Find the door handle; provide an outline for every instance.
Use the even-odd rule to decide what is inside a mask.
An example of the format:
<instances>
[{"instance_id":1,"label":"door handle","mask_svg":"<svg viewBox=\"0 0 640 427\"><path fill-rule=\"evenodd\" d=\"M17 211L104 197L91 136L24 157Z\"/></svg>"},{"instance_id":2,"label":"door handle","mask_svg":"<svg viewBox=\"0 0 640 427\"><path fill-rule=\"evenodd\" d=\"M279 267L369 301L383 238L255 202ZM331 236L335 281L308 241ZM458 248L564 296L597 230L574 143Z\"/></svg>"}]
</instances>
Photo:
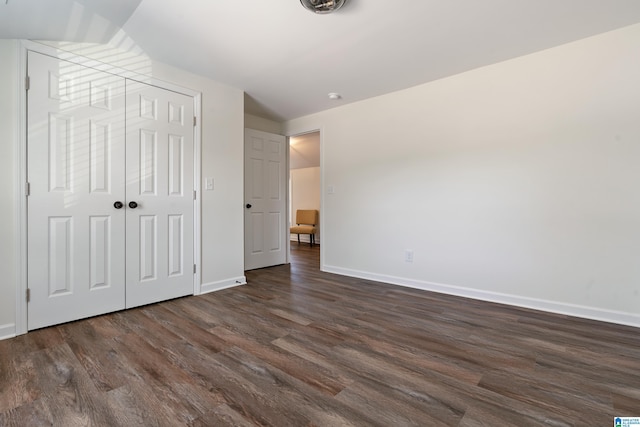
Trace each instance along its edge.
<instances>
[{"instance_id":1,"label":"door handle","mask_svg":"<svg viewBox=\"0 0 640 427\"><path fill-rule=\"evenodd\" d=\"M113 206L114 206L115 209L120 209L125 205L120 201L116 201Z\"/></svg>"},{"instance_id":2,"label":"door handle","mask_svg":"<svg viewBox=\"0 0 640 427\"><path fill-rule=\"evenodd\" d=\"M130 202L129 202L128 206L130 207L128 208L134 209L138 207L138 206L137 202L133 201L132 201Z\"/></svg>"},{"instance_id":3,"label":"door handle","mask_svg":"<svg viewBox=\"0 0 640 427\"><path fill-rule=\"evenodd\" d=\"M249 209L253 206L250 204L246 204L246 208Z\"/></svg>"}]
</instances>

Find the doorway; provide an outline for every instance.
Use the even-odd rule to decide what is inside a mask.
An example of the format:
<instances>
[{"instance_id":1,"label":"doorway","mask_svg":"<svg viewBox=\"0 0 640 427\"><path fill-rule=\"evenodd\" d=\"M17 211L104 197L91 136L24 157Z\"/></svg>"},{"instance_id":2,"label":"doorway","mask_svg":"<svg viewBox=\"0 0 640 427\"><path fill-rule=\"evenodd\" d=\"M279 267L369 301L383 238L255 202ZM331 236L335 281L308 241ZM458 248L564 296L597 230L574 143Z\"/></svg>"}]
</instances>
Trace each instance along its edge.
<instances>
[{"instance_id":1,"label":"doorway","mask_svg":"<svg viewBox=\"0 0 640 427\"><path fill-rule=\"evenodd\" d=\"M289 137L289 224L295 224L296 210L301 209L314 209L321 213L321 179L320 156L320 131L307 132ZM310 235L300 235L300 245L298 245L298 236L294 234L289 236L290 241L291 263L297 262L295 254L300 250L311 251L316 255L310 254L319 258L320 247L310 247ZM320 224L316 224L315 244L321 246L320 230Z\"/></svg>"}]
</instances>

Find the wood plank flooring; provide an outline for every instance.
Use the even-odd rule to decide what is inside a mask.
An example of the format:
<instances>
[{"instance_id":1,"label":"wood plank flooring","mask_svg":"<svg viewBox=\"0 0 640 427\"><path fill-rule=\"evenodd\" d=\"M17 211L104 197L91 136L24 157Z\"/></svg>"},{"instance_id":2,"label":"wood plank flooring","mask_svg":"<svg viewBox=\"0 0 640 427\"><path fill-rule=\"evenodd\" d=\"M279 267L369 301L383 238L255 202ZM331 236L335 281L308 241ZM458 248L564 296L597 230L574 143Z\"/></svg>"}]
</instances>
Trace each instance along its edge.
<instances>
[{"instance_id":1,"label":"wood plank flooring","mask_svg":"<svg viewBox=\"0 0 640 427\"><path fill-rule=\"evenodd\" d=\"M562 316L414 290L319 272L319 248L292 244L293 264L247 272L248 285L196 297L188 297L48 328L0 342L0 426L353 426L613 426L613 416L640 416L640 329Z\"/></svg>"}]
</instances>

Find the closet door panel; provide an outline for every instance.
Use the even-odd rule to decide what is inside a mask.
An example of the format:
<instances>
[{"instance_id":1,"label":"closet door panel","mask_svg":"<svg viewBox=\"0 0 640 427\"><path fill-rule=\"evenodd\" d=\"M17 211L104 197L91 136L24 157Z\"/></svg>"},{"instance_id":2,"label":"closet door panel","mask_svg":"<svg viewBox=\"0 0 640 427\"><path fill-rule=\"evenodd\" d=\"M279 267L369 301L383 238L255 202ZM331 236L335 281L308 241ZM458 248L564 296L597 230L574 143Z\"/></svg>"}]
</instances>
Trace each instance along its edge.
<instances>
[{"instance_id":1,"label":"closet door panel","mask_svg":"<svg viewBox=\"0 0 640 427\"><path fill-rule=\"evenodd\" d=\"M194 195L193 132L194 101L191 97L139 82L127 81L127 275L126 306L133 307L186 295L193 294L194 265L193 234Z\"/></svg>"},{"instance_id":2,"label":"closet door panel","mask_svg":"<svg viewBox=\"0 0 640 427\"><path fill-rule=\"evenodd\" d=\"M121 309L125 307L125 211L114 207L114 202L124 200L125 112L125 82L123 78L35 52L28 52L30 87L28 92L27 171L30 193L27 200L28 212L28 287L31 293L28 308L28 329L34 329Z\"/></svg>"}]
</instances>

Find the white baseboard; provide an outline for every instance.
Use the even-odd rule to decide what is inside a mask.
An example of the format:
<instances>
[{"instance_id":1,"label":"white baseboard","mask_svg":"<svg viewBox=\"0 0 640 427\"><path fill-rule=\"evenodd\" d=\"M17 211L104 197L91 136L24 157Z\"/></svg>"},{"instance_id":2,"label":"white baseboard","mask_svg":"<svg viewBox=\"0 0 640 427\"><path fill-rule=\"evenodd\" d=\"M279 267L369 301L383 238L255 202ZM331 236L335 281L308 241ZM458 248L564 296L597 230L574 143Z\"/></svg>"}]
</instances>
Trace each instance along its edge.
<instances>
[{"instance_id":1,"label":"white baseboard","mask_svg":"<svg viewBox=\"0 0 640 427\"><path fill-rule=\"evenodd\" d=\"M592 307L576 305L565 303L481 290L392 276L378 274L332 266L323 265L322 271L384 283L469 298L521 307L600 321L636 327L640 327L640 315Z\"/></svg>"},{"instance_id":2,"label":"white baseboard","mask_svg":"<svg viewBox=\"0 0 640 427\"><path fill-rule=\"evenodd\" d=\"M15 331L16 331L15 324L7 324L5 325L0 325L0 340L2 340L15 337L16 336Z\"/></svg>"},{"instance_id":3,"label":"white baseboard","mask_svg":"<svg viewBox=\"0 0 640 427\"><path fill-rule=\"evenodd\" d=\"M201 287L200 294L208 293L246 284L246 276L239 276L241 277L232 278L219 281L202 284Z\"/></svg>"}]
</instances>

